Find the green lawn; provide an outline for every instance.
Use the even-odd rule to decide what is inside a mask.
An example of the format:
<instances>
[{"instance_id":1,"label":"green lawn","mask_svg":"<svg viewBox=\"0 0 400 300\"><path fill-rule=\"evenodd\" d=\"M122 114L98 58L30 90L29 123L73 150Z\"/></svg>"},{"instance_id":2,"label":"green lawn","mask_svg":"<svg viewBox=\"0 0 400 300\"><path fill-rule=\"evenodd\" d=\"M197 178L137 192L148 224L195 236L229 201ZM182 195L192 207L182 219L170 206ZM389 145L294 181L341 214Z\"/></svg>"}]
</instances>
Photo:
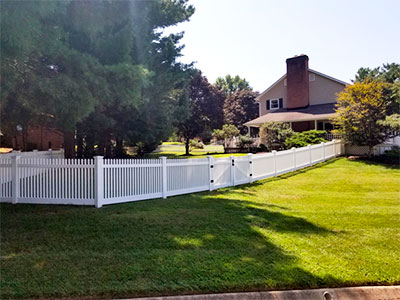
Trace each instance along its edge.
<instances>
[{"instance_id":1,"label":"green lawn","mask_svg":"<svg viewBox=\"0 0 400 300\"><path fill-rule=\"evenodd\" d=\"M154 152L148 155L148 157L153 158L158 158L162 156L165 156L169 158L203 158L209 156L207 155L211 155L214 157L225 157L233 155L238 156L247 155L247 153L241 153L225 154L224 149L222 145L205 145L203 149L192 149L190 152L190 156L185 156L185 146L183 143L175 142L163 142Z\"/></svg>"},{"instance_id":2,"label":"green lawn","mask_svg":"<svg viewBox=\"0 0 400 300\"><path fill-rule=\"evenodd\" d=\"M146 295L298 288L329 287L376 284L400 284L400 169L341 158L304 170L249 185L169 198L95 208L30 205L1 205L1 299L36 297L118 297Z\"/></svg>"}]
</instances>

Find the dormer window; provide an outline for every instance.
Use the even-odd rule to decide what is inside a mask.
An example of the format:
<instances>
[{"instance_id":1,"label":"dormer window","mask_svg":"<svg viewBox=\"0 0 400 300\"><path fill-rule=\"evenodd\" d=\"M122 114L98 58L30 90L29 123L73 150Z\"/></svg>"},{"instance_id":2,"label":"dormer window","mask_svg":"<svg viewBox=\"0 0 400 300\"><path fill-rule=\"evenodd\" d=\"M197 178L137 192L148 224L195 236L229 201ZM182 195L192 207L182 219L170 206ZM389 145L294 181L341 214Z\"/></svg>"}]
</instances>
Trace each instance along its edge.
<instances>
[{"instance_id":1,"label":"dormer window","mask_svg":"<svg viewBox=\"0 0 400 300\"><path fill-rule=\"evenodd\" d=\"M273 110L279 109L279 99L271 99L270 102L270 109Z\"/></svg>"}]
</instances>

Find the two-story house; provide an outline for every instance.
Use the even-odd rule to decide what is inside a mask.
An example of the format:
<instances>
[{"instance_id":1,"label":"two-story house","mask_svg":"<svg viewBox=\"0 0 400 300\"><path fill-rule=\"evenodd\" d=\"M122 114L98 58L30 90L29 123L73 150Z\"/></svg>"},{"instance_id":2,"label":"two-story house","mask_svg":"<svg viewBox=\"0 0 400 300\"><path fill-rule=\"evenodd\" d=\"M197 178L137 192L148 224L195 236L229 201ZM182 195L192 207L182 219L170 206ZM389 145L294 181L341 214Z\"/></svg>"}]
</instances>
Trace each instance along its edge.
<instances>
[{"instance_id":1,"label":"two-story house","mask_svg":"<svg viewBox=\"0 0 400 300\"><path fill-rule=\"evenodd\" d=\"M307 55L300 55L286 60L287 68L287 73L279 79L258 96L256 100L259 104L259 117L244 124L249 128L249 133L251 127L259 127L263 124L269 121L280 121L290 123L293 130L299 132L314 129L331 131L333 128L330 118L335 114L334 107L336 100L336 94L342 91L346 87L347 83L308 68L308 61L309 59Z\"/></svg>"}]
</instances>

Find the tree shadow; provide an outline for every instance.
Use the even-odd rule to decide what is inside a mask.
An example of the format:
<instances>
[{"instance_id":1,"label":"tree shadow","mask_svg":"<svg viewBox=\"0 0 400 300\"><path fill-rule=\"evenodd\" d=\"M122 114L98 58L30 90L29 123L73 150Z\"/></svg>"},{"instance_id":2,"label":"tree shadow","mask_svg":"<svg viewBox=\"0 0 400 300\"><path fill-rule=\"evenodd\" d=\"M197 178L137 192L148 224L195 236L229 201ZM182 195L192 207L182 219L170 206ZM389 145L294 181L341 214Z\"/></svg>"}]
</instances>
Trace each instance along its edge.
<instances>
[{"instance_id":1,"label":"tree shadow","mask_svg":"<svg viewBox=\"0 0 400 300\"><path fill-rule=\"evenodd\" d=\"M391 163L387 163L384 161L376 161L369 159L367 158L369 157L359 157L361 158L353 159L347 159L353 161L354 163L358 163L362 165L367 165L385 167L383 168L390 169L399 170L400 168L400 156L398 160L397 159L397 164Z\"/></svg>"},{"instance_id":2,"label":"tree shadow","mask_svg":"<svg viewBox=\"0 0 400 300\"><path fill-rule=\"evenodd\" d=\"M5 218L14 216L10 224L3 223L3 256L16 252L15 262L21 264L26 272L17 273L11 270L13 260L2 270L5 278L13 276L13 290L28 290L29 296L57 296L61 290L70 297L77 294L75 287L80 287L79 294L110 296L116 297L233 291L248 291L264 289L310 288L334 285L336 279L330 276L320 277L301 267L300 258L286 251L270 239L268 233L287 233L305 236L334 234L332 232L303 218L288 215L270 209L282 209L273 205L255 206L250 202L229 198L221 198L209 193L200 193L159 200L153 200L106 207L99 209L83 207L25 206L6 206L2 211ZM46 262L44 269L35 269L36 255ZM43 291L33 286L39 282L50 289ZM27 277L34 278L33 285L27 284ZM21 256L19 252L29 251L27 256ZM9 290L8 297L13 295Z\"/></svg>"}]
</instances>

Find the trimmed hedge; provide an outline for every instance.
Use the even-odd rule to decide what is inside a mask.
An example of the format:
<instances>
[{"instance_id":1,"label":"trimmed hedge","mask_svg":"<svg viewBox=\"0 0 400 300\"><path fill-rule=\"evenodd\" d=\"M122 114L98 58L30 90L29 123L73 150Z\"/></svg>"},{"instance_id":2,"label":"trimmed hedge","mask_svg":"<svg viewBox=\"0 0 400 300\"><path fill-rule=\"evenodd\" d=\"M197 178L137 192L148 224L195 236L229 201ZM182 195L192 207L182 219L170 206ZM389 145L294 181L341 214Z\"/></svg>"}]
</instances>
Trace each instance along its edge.
<instances>
[{"instance_id":1,"label":"trimmed hedge","mask_svg":"<svg viewBox=\"0 0 400 300\"><path fill-rule=\"evenodd\" d=\"M318 130L309 130L311 131L307 131L295 133L290 137L285 140L285 149L289 149L293 147L302 147L306 146L310 144L317 144L328 141L324 138L326 134L326 131Z\"/></svg>"}]
</instances>

